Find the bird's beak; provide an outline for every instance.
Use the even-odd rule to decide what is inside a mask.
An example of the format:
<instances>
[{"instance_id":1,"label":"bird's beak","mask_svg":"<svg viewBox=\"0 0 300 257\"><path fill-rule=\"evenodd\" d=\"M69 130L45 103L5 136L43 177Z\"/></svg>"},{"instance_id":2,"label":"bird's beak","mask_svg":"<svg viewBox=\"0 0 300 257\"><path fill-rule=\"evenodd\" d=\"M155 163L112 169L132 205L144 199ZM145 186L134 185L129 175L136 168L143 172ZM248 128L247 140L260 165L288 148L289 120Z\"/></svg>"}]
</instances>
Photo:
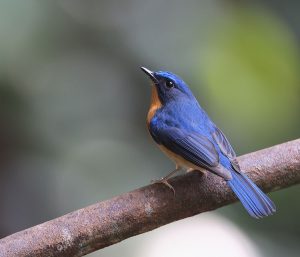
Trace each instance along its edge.
<instances>
[{"instance_id":1,"label":"bird's beak","mask_svg":"<svg viewBox=\"0 0 300 257\"><path fill-rule=\"evenodd\" d=\"M158 84L159 82L152 71L144 67L141 67L141 70L147 74L154 83L154 84Z\"/></svg>"}]
</instances>

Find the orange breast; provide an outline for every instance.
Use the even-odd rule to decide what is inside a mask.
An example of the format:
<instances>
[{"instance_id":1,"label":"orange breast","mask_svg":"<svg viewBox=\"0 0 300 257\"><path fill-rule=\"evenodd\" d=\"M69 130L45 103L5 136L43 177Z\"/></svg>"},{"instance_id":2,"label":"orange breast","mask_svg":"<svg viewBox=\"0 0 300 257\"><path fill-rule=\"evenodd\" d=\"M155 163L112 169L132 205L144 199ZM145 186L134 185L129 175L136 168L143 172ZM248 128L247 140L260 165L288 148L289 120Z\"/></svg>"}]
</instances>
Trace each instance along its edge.
<instances>
[{"instance_id":1,"label":"orange breast","mask_svg":"<svg viewBox=\"0 0 300 257\"><path fill-rule=\"evenodd\" d=\"M147 126L149 127L151 121L157 110L162 107L162 104L158 96L157 90L155 86L153 84L152 88L151 99L150 106L147 117Z\"/></svg>"}]
</instances>

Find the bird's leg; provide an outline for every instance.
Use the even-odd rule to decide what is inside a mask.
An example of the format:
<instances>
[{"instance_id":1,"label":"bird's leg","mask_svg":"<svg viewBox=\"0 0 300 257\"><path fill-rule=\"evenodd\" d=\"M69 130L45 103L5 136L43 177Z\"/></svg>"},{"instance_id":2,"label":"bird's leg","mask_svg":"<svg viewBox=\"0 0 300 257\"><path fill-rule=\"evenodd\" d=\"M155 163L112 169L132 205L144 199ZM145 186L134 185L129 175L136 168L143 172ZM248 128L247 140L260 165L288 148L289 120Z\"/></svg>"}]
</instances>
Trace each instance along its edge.
<instances>
[{"instance_id":1,"label":"bird's leg","mask_svg":"<svg viewBox=\"0 0 300 257\"><path fill-rule=\"evenodd\" d=\"M198 168L200 169L188 168L186 171L186 173L195 172L200 172L204 175L205 175L206 178L208 173L206 169Z\"/></svg>"},{"instance_id":2,"label":"bird's leg","mask_svg":"<svg viewBox=\"0 0 300 257\"><path fill-rule=\"evenodd\" d=\"M175 190L172 185L168 182L169 177L170 178L176 173L181 170L181 167L180 166L176 166L176 169L174 170L170 173L164 177L163 177L160 179L156 180L152 180L151 183L162 183L164 184L172 190L175 196Z\"/></svg>"},{"instance_id":3,"label":"bird's leg","mask_svg":"<svg viewBox=\"0 0 300 257\"><path fill-rule=\"evenodd\" d=\"M189 173L195 171L197 170L193 168L188 168L186 171L186 173Z\"/></svg>"}]
</instances>

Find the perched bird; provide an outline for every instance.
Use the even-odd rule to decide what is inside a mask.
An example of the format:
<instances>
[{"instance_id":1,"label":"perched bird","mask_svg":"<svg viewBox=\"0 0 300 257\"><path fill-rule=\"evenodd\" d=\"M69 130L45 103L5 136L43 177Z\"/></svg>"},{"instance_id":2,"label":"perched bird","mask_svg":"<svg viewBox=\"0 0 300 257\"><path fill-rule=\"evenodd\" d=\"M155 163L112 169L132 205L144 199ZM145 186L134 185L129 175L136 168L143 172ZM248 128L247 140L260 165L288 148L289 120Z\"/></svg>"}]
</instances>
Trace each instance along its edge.
<instances>
[{"instance_id":1,"label":"perched bird","mask_svg":"<svg viewBox=\"0 0 300 257\"><path fill-rule=\"evenodd\" d=\"M150 134L159 147L176 165L176 169L162 179L155 181L165 184L174 190L167 180L178 171L184 167L187 171L196 170L207 170L223 178L234 192L250 215L255 218L261 218L272 214L276 211L276 207L269 197L265 194L241 171L234 151L226 137L223 133L212 121L207 114L201 107L186 83L178 76L170 72L164 71L153 72L143 67L140 68L149 76L153 83L150 108L147 117L147 124Z\"/></svg>"}]
</instances>

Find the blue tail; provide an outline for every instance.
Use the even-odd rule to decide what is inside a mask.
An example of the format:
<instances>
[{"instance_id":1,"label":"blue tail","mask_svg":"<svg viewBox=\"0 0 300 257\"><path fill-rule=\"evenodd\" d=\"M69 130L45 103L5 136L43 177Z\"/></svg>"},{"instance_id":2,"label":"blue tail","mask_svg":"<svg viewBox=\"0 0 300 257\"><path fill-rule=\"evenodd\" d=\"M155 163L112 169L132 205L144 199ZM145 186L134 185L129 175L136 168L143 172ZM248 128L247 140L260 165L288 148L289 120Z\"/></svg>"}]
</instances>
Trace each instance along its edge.
<instances>
[{"instance_id":1,"label":"blue tail","mask_svg":"<svg viewBox=\"0 0 300 257\"><path fill-rule=\"evenodd\" d=\"M232 171L232 179L227 181L228 184L234 192L250 215L255 218L260 218L271 215L276 212L276 208L274 204L269 197L260 190L246 175L238 172Z\"/></svg>"}]
</instances>

